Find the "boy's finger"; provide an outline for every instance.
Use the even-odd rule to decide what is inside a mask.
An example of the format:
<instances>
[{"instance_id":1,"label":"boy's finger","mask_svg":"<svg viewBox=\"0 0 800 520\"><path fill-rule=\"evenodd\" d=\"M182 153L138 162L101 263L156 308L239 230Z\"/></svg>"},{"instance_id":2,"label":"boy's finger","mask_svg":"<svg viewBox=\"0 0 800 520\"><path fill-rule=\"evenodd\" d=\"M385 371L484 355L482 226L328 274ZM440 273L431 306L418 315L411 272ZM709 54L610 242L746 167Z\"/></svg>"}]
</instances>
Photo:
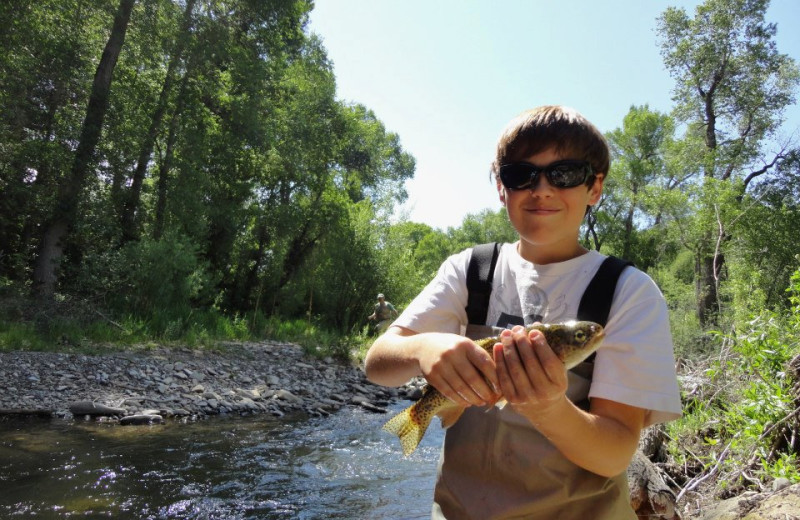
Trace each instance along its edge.
<instances>
[{"instance_id":1,"label":"boy's finger","mask_svg":"<svg viewBox=\"0 0 800 520\"><path fill-rule=\"evenodd\" d=\"M455 389L451 383L454 376L451 374L431 374L426 378L428 383L434 387L446 397L455 403L462 406L470 406L471 403L466 399Z\"/></svg>"},{"instance_id":2,"label":"boy's finger","mask_svg":"<svg viewBox=\"0 0 800 520\"><path fill-rule=\"evenodd\" d=\"M496 367L493 356L483 349L476 345L475 349L469 352L467 356L469 361L476 367L482 376L479 381L475 381L475 388L482 396L494 399L499 393L499 382L497 378ZM486 395L487 389L490 395Z\"/></svg>"},{"instance_id":3,"label":"boy's finger","mask_svg":"<svg viewBox=\"0 0 800 520\"><path fill-rule=\"evenodd\" d=\"M529 392L530 388L530 382L528 375L520 357L518 349L516 344L516 340L519 336L520 332L524 330L522 327L516 327L506 334L505 330L500 337L503 348L503 358L506 365L507 372L514 387L514 393L518 398Z\"/></svg>"},{"instance_id":4,"label":"boy's finger","mask_svg":"<svg viewBox=\"0 0 800 520\"><path fill-rule=\"evenodd\" d=\"M538 338L543 338L543 334L537 330L532 331L527 334L522 330L515 337L516 349L526 372L531 382L535 382L534 377L543 370L540 360L535 351L534 346L534 341Z\"/></svg>"},{"instance_id":5,"label":"boy's finger","mask_svg":"<svg viewBox=\"0 0 800 520\"><path fill-rule=\"evenodd\" d=\"M533 348L532 352L537 359L537 363L540 368L542 374L549 380L553 382L560 383L564 376L565 372L563 363L557 356L547 342L543 334L539 331L532 331L530 334L530 340Z\"/></svg>"},{"instance_id":6,"label":"boy's finger","mask_svg":"<svg viewBox=\"0 0 800 520\"><path fill-rule=\"evenodd\" d=\"M482 374L469 359L469 355L461 359L451 370L447 372L447 382L453 389L460 396L470 405L483 406L495 399L493 393ZM491 359L487 361L491 364Z\"/></svg>"},{"instance_id":7,"label":"boy's finger","mask_svg":"<svg viewBox=\"0 0 800 520\"><path fill-rule=\"evenodd\" d=\"M502 395L510 402L515 402L517 399L516 392L504 355L504 348L502 343L496 343L493 350L495 362L497 369L497 374Z\"/></svg>"}]
</instances>

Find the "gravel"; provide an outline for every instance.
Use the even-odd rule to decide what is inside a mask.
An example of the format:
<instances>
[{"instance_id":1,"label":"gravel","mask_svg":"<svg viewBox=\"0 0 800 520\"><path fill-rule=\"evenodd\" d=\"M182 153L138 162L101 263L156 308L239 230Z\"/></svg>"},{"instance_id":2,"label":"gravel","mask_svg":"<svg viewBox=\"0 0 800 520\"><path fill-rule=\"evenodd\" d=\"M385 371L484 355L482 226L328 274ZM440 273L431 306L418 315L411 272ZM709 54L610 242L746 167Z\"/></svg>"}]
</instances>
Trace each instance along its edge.
<instances>
[{"instance_id":1,"label":"gravel","mask_svg":"<svg viewBox=\"0 0 800 520\"><path fill-rule=\"evenodd\" d=\"M98 355L19 351L0 353L0 415L48 415L65 418L95 417L124 424L160 423L165 420L193 420L212 415L225 414L251 415L268 414L278 417L298 413L314 416L328 415L345 406L359 406L376 413L384 413L388 404L399 398L419 397L419 382L400 389L385 388L368 383L361 368L328 358L322 359L307 356L301 347L288 343L266 341L224 344L220 350L200 350L185 348L143 348Z\"/></svg>"}]
</instances>

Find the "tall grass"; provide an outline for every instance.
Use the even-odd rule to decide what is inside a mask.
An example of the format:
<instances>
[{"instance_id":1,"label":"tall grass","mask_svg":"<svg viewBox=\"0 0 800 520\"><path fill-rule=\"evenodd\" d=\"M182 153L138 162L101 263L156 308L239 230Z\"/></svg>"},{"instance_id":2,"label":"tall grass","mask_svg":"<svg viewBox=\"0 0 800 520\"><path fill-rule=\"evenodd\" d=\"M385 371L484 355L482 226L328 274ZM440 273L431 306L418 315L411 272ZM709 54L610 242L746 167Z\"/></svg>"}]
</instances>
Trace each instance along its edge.
<instances>
[{"instance_id":1,"label":"tall grass","mask_svg":"<svg viewBox=\"0 0 800 520\"><path fill-rule=\"evenodd\" d=\"M343 360L357 360L363 356L364 347L371 340L365 331L356 331L351 334L344 334L326 329L312 321L300 319L284 319L259 315L240 315L226 316L215 310L190 311L184 316L178 316L174 313L154 314L149 317L127 316L108 316L80 302L62 302L43 308L41 304L17 296L12 297L0 295L0 341L0 351L20 350L95 353L99 351L120 350L143 345L186 346L194 348L213 348L224 342L259 341L268 339L300 344L306 353L320 357L331 357Z\"/></svg>"}]
</instances>

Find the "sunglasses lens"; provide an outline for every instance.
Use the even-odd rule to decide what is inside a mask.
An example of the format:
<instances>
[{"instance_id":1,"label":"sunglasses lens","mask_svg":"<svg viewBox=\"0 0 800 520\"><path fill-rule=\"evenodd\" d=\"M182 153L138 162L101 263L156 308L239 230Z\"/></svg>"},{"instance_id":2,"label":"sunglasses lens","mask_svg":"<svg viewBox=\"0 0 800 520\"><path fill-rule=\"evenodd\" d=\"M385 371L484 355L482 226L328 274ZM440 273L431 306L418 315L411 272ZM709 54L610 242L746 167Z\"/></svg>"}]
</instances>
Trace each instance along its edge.
<instances>
[{"instance_id":1,"label":"sunglasses lens","mask_svg":"<svg viewBox=\"0 0 800 520\"><path fill-rule=\"evenodd\" d=\"M517 190L526 188L530 185L532 176L536 172L541 170L528 164L522 163L515 163L501 166L500 171L500 177L501 181L506 188L513 190Z\"/></svg>"},{"instance_id":2,"label":"sunglasses lens","mask_svg":"<svg viewBox=\"0 0 800 520\"><path fill-rule=\"evenodd\" d=\"M564 162L555 164L548 168L547 177L549 182L555 187L564 188L574 187L584 183L592 173L590 164L582 162Z\"/></svg>"}]
</instances>

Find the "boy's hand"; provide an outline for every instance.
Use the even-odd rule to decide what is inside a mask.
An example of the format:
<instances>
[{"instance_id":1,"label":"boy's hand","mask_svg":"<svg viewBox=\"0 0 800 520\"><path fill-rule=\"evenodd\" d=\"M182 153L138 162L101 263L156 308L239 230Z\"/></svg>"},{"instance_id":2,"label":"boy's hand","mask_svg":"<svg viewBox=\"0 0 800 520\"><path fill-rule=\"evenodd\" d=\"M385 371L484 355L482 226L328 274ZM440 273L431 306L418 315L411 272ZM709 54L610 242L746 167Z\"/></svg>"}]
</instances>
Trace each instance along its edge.
<instances>
[{"instance_id":1,"label":"boy's hand","mask_svg":"<svg viewBox=\"0 0 800 520\"><path fill-rule=\"evenodd\" d=\"M568 383L567 372L563 363L549 347L543 334L536 329L526 333L524 327L516 326L512 329L503 331L500 336L501 342L494 345L494 356L501 392L514 409L523 415L544 413L564 402Z\"/></svg>"},{"instance_id":2,"label":"boy's hand","mask_svg":"<svg viewBox=\"0 0 800 520\"><path fill-rule=\"evenodd\" d=\"M495 403L499 398L498 391L500 387L494 362L491 355L472 341L464 337L452 334L434 334L435 338L430 338L425 349L419 354L419 365L423 375L429 383L449 399L462 406L483 406Z\"/></svg>"}]
</instances>

